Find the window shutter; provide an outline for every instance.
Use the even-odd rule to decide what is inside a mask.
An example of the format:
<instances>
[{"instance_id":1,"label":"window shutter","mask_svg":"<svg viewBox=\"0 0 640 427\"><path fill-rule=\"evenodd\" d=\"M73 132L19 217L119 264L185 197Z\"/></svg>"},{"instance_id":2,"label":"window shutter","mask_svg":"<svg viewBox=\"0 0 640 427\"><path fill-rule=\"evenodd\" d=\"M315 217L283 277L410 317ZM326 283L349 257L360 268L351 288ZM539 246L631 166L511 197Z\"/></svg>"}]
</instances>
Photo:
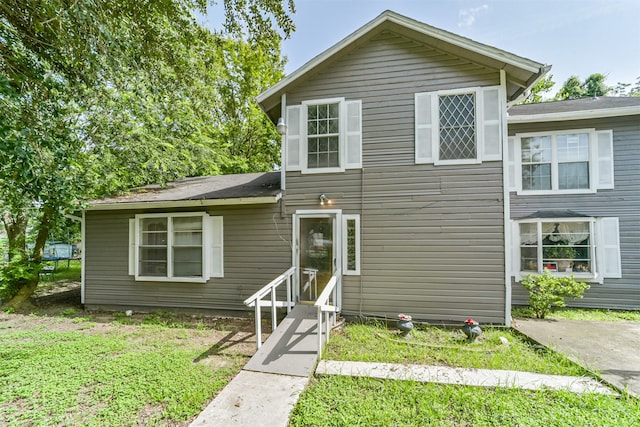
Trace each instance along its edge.
<instances>
[{"instance_id":1,"label":"window shutter","mask_svg":"<svg viewBox=\"0 0 640 427\"><path fill-rule=\"evenodd\" d=\"M135 225L136 221L135 218L129 219L129 240L128 263L128 275L136 275L136 267L135 263L136 253L136 237L135 239L136 229Z\"/></svg>"},{"instance_id":2,"label":"window shutter","mask_svg":"<svg viewBox=\"0 0 640 427\"><path fill-rule=\"evenodd\" d=\"M437 130L436 122L437 118L437 96L432 93L415 93L415 164L426 163L433 163L434 159L433 151L438 139L436 134Z\"/></svg>"},{"instance_id":3,"label":"window shutter","mask_svg":"<svg viewBox=\"0 0 640 427\"><path fill-rule=\"evenodd\" d=\"M287 106L287 116L286 120L287 126L286 145L285 149L286 159L286 170L291 171L297 171L301 170L301 125L302 127L301 117L302 105Z\"/></svg>"},{"instance_id":4,"label":"window shutter","mask_svg":"<svg viewBox=\"0 0 640 427\"><path fill-rule=\"evenodd\" d=\"M357 169L362 168L362 123L361 100L346 101L346 156L345 169Z\"/></svg>"},{"instance_id":5,"label":"window shutter","mask_svg":"<svg viewBox=\"0 0 640 427\"><path fill-rule=\"evenodd\" d=\"M596 131L597 149L597 189L614 189L614 169L613 146L613 137L612 130Z\"/></svg>"},{"instance_id":6,"label":"window shutter","mask_svg":"<svg viewBox=\"0 0 640 427\"><path fill-rule=\"evenodd\" d=\"M208 232L209 240L209 253L207 259L207 278L216 277L224 277L223 270L223 243L224 239L223 234L223 216L213 216L208 218L209 228Z\"/></svg>"},{"instance_id":7,"label":"window shutter","mask_svg":"<svg viewBox=\"0 0 640 427\"><path fill-rule=\"evenodd\" d=\"M598 260L599 264L598 269L602 273L604 278L622 278L619 236L619 219L616 217L608 217L606 218L600 218L597 222L599 230L598 234L599 240L597 243L598 253Z\"/></svg>"},{"instance_id":8,"label":"window shutter","mask_svg":"<svg viewBox=\"0 0 640 427\"><path fill-rule=\"evenodd\" d=\"M483 88L481 97L482 119L481 127L482 131L482 161L498 161L502 160L501 151L502 139L501 118L502 114L501 110L500 93L500 89L496 87Z\"/></svg>"}]
</instances>

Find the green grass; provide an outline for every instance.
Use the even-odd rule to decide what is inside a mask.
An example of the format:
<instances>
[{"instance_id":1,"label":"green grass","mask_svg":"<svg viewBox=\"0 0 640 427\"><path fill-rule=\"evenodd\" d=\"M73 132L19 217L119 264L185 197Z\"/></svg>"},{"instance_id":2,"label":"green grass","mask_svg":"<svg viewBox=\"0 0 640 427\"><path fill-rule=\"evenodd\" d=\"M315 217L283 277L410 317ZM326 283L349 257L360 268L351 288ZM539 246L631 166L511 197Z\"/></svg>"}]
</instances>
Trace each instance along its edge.
<instances>
[{"instance_id":1,"label":"green grass","mask_svg":"<svg viewBox=\"0 0 640 427\"><path fill-rule=\"evenodd\" d=\"M67 261L59 261L58 265L53 275L49 274L42 274L40 278L40 284L60 282L72 282L81 280L81 260L71 260L67 268ZM46 265L55 266L54 262L49 262L44 264Z\"/></svg>"},{"instance_id":2,"label":"green grass","mask_svg":"<svg viewBox=\"0 0 640 427\"><path fill-rule=\"evenodd\" d=\"M125 330L113 329L107 333L65 332L51 332L39 327L27 332L0 331L0 425L83 425L116 426L139 425L171 425L188 420L198 414L209 399L225 386L246 361L246 357L239 355L227 355L223 368L215 368L195 361L211 347L191 344L184 330L149 325L129 328Z\"/></svg>"},{"instance_id":3,"label":"green grass","mask_svg":"<svg viewBox=\"0 0 640 427\"><path fill-rule=\"evenodd\" d=\"M640 426L640 402L625 395L619 397L590 394L581 394L545 389L534 391L509 388L488 388L328 375L315 377L308 388L302 393L291 415L290 426L526 426ZM380 325L347 324L342 333L334 333L325 350L324 359L378 362L431 364L477 368L508 369L566 375L588 375L587 371L554 352L534 346L520 336L505 328L484 328L484 334L474 343L468 343L459 330L431 327L420 327L407 339L400 338L397 332ZM503 345L499 337L507 338L509 345Z\"/></svg>"},{"instance_id":4,"label":"green grass","mask_svg":"<svg viewBox=\"0 0 640 427\"><path fill-rule=\"evenodd\" d=\"M640 322L640 311L611 310L605 309L590 309L568 308L556 308L546 317L547 319L560 320L580 320L603 321L633 321ZM515 318L535 318L533 312L527 307L512 308L512 316Z\"/></svg>"},{"instance_id":5,"label":"green grass","mask_svg":"<svg viewBox=\"0 0 640 427\"><path fill-rule=\"evenodd\" d=\"M433 327L420 327L414 330L408 338L399 337L397 331L388 329L382 325L358 324L347 324L342 333L334 333L325 350L325 358L331 360L422 364L494 369L521 370L550 374L571 375L585 375L589 373L565 357L554 352L532 345L518 334L512 333L508 328L483 328L483 333L475 343L469 343L460 329L449 329ZM507 338L508 344L502 344L500 337Z\"/></svg>"},{"instance_id":6,"label":"green grass","mask_svg":"<svg viewBox=\"0 0 640 427\"><path fill-rule=\"evenodd\" d=\"M324 376L314 380L300 398L291 415L290 422L291 427L304 426L381 426L510 426L624 426L631 427L640 425L640 402L631 398L620 398L591 394L580 395L562 391L539 390L535 391L499 388L495 389L413 382L337 376Z\"/></svg>"}]
</instances>

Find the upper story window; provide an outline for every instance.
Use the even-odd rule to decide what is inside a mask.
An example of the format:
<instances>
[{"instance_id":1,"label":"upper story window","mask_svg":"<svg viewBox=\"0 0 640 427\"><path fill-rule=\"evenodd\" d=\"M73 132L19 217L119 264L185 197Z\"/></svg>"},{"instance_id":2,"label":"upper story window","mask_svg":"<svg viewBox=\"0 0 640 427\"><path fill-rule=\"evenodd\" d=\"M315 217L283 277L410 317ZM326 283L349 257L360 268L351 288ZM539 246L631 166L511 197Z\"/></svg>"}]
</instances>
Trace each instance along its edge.
<instances>
[{"instance_id":1,"label":"upper story window","mask_svg":"<svg viewBox=\"0 0 640 427\"><path fill-rule=\"evenodd\" d=\"M332 98L328 99L303 101L301 105L292 105L287 107L287 130L283 163L287 171L300 171L304 173L315 173L342 172L347 169L356 169L362 167L362 121L361 113L362 107L360 100L346 100L342 98Z\"/></svg>"},{"instance_id":2,"label":"upper story window","mask_svg":"<svg viewBox=\"0 0 640 427\"><path fill-rule=\"evenodd\" d=\"M439 97L439 136L440 140L439 149L439 160L446 160L477 159L476 123L475 102L475 93L467 93L469 94L451 95L444 95Z\"/></svg>"},{"instance_id":3,"label":"upper story window","mask_svg":"<svg viewBox=\"0 0 640 427\"><path fill-rule=\"evenodd\" d=\"M201 211L192 213L140 214L130 221L130 238L129 273L135 276L136 280L157 281L203 282L212 277L222 277L222 217L211 217Z\"/></svg>"},{"instance_id":4,"label":"upper story window","mask_svg":"<svg viewBox=\"0 0 640 427\"><path fill-rule=\"evenodd\" d=\"M479 163L483 161L496 161L502 159L502 142L503 138L502 119L504 114L503 89L498 86L472 88L419 93L415 93L415 163L462 164Z\"/></svg>"},{"instance_id":5,"label":"upper story window","mask_svg":"<svg viewBox=\"0 0 640 427\"><path fill-rule=\"evenodd\" d=\"M510 166L509 178L511 191L516 190L520 194L586 193L594 192L598 189L613 188L613 148L611 131L597 131L591 129L520 134L510 139L509 157L514 160Z\"/></svg>"},{"instance_id":6,"label":"upper story window","mask_svg":"<svg viewBox=\"0 0 640 427\"><path fill-rule=\"evenodd\" d=\"M330 168L340 168L340 103L332 103L330 104L319 104L307 105L307 169Z\"/></svg>"}]
</instances>

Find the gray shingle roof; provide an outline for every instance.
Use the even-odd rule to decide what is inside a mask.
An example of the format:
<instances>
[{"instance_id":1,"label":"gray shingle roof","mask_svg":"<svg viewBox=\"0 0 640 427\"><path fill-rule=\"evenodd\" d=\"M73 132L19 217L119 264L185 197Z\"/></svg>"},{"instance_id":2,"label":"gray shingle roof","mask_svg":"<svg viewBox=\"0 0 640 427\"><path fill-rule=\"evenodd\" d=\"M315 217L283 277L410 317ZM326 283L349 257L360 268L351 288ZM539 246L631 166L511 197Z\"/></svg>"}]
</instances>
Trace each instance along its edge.
<instances>
[{"instance_id":1,"label":"gray shingle roof","mask_svg":"<svg viewBox=\"0 0 640 427\"><path fill-rule=\"evenodd\" d=\"M527 104L515 105L508 109L508 113L510 117L526 115L564 113L593 110L602 110L615 108L634 107L640 108L640 97L599 97L595 98L585 98L572 100L545 102L533 104Z\"/></svg>"},{"instance_id":2,"label":"gray shingle roof","mask_svg":"<svg viewBox=\"0 0 640 427\"><path fill-rule=\"evenodd\" d=\"M270 196L276 196L280 191L280 172L238 174L188 178L167 183L166 188L159 185L149 185L133 189L130 194L93 201L89 205L96 206L111 204L142 203L149 202L171 202L201 200L247 198Z\"/></svg>"}]
</instances>

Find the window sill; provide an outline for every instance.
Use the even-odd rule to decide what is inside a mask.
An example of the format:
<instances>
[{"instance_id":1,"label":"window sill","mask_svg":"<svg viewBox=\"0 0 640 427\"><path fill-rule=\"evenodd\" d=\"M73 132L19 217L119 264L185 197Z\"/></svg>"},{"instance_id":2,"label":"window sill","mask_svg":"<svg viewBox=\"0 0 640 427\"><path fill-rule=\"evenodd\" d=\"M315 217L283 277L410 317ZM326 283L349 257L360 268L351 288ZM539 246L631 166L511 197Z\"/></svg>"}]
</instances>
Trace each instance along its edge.
<instances>
[{"instance_id":1,"label":"window sill","mask_svg":"<svg viewBox=\"0 0 640 427\"><path fill-rule=\"evenodd\" d=\"M344 173L345 169L341 168L337 167L339 168L328 168L306 169L302 169L301 172L303 174L316 174L337 173Z\"/></svg>"},{"instance_id":2,"label":"window sill","mask_svg":"<svg viewBox=\"0 0 640 427\"><path fill-rule=\"evenodd\" d=\"M552 275L559 277L567 277L573 275L575 279L580 281L595 282L599 282L599 274L580 272L559 272L551 271ZM523 278L529 275L534 275L543 274L535 271L520 271L516 280L517 282L521 282Z\"/></svg>"},{"instance_id":3,"label":"window sill","mask_svg":"<svg viewBox=\"0 0 640 427\"><path fill-rule=\"evenodd\" d=\"M165 277L159 277L139 276L135 276L135 281L146 282L156 282L179 283L206 283L207 279L200 277L171 277L173 278Z\"/></svg>"},{"instance_id":4,"label":"window sill","mask_svg":"<svg viewBox=\"0 0 640 427\"><path fill-rule=\"evenodd\" d=\"M516 193L518 195L527 196L550 195L561 195L588 194L592 194L596 193L596 189L578 189L574 190L538 190L532 191L526 190L517 190Z\"/></svg>"}]
</instances>

